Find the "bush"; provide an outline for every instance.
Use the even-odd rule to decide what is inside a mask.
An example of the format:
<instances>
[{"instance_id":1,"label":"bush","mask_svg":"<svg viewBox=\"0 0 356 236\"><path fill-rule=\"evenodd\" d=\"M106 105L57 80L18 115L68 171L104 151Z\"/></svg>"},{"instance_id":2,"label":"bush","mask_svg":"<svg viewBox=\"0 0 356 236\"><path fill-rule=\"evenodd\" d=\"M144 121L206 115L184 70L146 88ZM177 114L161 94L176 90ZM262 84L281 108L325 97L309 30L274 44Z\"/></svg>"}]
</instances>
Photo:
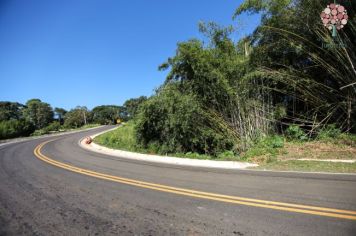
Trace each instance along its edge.
<instances>
[{"instance_id":1,"label":"bush","mask_svg":"<svg viewBox=\"0 0 356 236\"><path fill-rule=\"evenodd\" d=\"M66 113L64 125L67 128L78 128L84 125L85 123L85 119L86 117L88 123L90 119L90 114L87 109L86 107L77 107L73 109Z\"/></svg>"},{"instance_id":2,"label":"bush","mask_svg":"<svg viewBox=\"0 0 356 236\"><path fill-rule=\"evenodd\" d=\"M252 161L251 160L258 163L268 163L272 162L276 160L276 156L279 152L280 148L284 148L284 141L283 137L275 135L274 136L270 136L262 138L243 155L243 159Z\"/></svg>"},{"instance_id":3,"label":"bush","mask_svg":"<svg viewBox=\"0 0 356 236\"><path fill-rule=\"evenodd\" d=\"M341 130L337 128L335 124L330 124L332 125L328 125L319 131L318 134L317 138L321 140L323 140L333 138L338 138L341 134Z\"/></svg>"},{"instance_id":4,"label":"bush","mask_svg":"<svg viewBox=\"0 0 356 236\"><path fill-rule=\"evenodd\" d=\"M57 121L55 121L51 123L47 126L41 129L35 131L32 135L35 136L41 135L48 134L54 131L59 131L61 127L60 123Z\"/></svg>"},{"instance_id":5,"label":"bush","mask_svg":"<svg viewBox=\"0 0 356 236\"><path fill-rule=\"evenodd\" d=\"M286 133L286 135L289 140L294 140L303 141L307 140L307 137L304 131L297 125L291 125L287 128Z\"/></svg>"},{"instance_id":6,"label":"bush","mask_svg":"<svg viewBox=\"0 0 356 236\"><path fill-rule=\"evenodd\" d=\"M231 138L227 137L226 132L216 129L217 125L215 120L211 119L192 95L182 94L177 88L175 84L170 84L160 91L158 94L151 98L141 106L141 110L137 118L136 133L138 143L145 148L149 147L153 144L154 148L159 147L158 152L163 154L170 153L185 153L189 152L201 154L207 154L215 156L226 150L231 150L233 146L233 142Z\"/></svg>"},{"instance_id":7,"label":"bush","mask_svg":"<svg viewBox=\"0 0 356 236\"><path fill-rule=\"evenodd\" d=\"M261 142L267 147L276 148L283 148L284 146L284 141L283 137L275 135L273 136L268 137L264 138Z\"/></svg>"},{"instance_id":8,"label":"bush","mask_svg":"<svg viewBox=\"0 0 356 236\"><path fill-rule=\"evenodd\" d=\"M22 120L13 120L1 121L0 124L0 139L4 139L20 137L29 136L34 130L34 126L29 122L25 120L21 119Z\"/></svg>"},{"instance_id":9,"label":"bush","mask_svg":"<svg viewBox=\"0 0 356 236\"><path fill-rule=\"evenodd\" d=\"M61 127L60 123L57 121L55 121L53 122L46 127L44 129L49 132L52 131L59 131Z\"/></svg>"},{"instance_id":10,"label":"bush","mask_svg":"<svg viewBox=\"0 0 356 236\"><path fill-rule=\"evenodd\" d=\"M339 135L338 138L333 140L334 143L338 144L345 145L353 147L356 147L356 134L343 133Z\"/></svg>"},{"instance_id":11,"label":"bush","mask_svg":"<svg viewBox=\"0 0 356 236\"><path fill-rule=\"evenodd\" d=\"M232 151L225 151L223 152L218 154L218 158L221 159L232 159L236 158L236 156L234 152Z\"/></svg>"},{"instance_id":12,"label":"bush","mask_svg":"<svg viewBox=\"0 0 356 236\"><path fill-rule=\"evenodd\" d=\"M40 130L36 130L30 135L33 136L38 136L46 134L48 134L48 132L43 129L38 129Z\"/></svg>"}]
</instances>

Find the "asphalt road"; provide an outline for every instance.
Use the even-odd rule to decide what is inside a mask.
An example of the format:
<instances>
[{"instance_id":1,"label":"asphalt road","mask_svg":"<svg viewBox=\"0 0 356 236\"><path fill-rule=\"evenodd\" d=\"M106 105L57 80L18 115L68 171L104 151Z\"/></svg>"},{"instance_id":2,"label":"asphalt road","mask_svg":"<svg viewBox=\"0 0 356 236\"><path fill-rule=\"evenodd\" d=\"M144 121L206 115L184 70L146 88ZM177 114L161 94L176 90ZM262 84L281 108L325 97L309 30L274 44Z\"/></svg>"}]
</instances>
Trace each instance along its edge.
<instances>
[{"instance_id":1,"label":"asphalt road","mask_svg":"<svg viewBox=\"0 0 356 236\"><path fill-rule=\"evenodd\" d=\"M194 196L190 192L182 194L178 191L163 191L149 188L144 184L127 184L84 174L71 171L40 160L34 153L34 149L44 141L57 139L44 145L40 150L43 155L61 163L109 175L167 186L245 198L278 202L282 204L289 203L320 207L341 210L356 211L356 176L280 173L231 170L219 170L196 168L188 168L131 161L90 152L78 146L78 140L83 137L112 127L104 127L93 130L51 138L51 137L0 146L0 235L324 235L356 235L356 219L350 219L346 217L356 218L353 213L337 212L341 217L326 216L319 213L324 211L318 209L304 213L298 212L299 207L292 207L288 210L279 209L268 203L264 203L260 206L254 203L249 205L248 201L219 200L219 196L209 199L200 194Z\"/></svg>"}]
</instances>

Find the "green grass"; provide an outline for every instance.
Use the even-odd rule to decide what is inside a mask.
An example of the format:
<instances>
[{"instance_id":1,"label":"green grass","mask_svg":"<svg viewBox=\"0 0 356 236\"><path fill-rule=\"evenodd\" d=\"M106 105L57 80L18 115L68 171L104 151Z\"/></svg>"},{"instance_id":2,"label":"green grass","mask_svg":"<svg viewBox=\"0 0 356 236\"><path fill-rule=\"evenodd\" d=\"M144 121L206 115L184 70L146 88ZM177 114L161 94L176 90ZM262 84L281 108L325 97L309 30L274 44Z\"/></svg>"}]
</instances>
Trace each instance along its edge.
<instances>
[{"instance_id":1,"label":"green grass","mask_svg":"<svg viewBox=\"0 0 356 236\"><path fill-rule=\"evenodd\" d=\"M117 129L103 134L95 138L94 141L96 143L110 148L142 153L149 154L161 154L162 156L169 155L169 156L186 158L195 159L203 159L207 160L211 159L218 160L236 160L240 158L235 156L231 151L227 151L222 153L217 157L213 157L209 155L194 153L190 152L184 153L160 153L158 146L154 144L150 144L146 149L138 145L137 144L135 134L134 125L133 121L131 121L126 123Z\"/></svg>"},{"instance_id":2,"label":"green grass","mask_svg":"<svg viewBox=\"0 0 356 236\"><path fill-rule=\"evenodd\" d=\"M312 141L290 141L284 143L283 147L274 148L266 142L259 143L246 152L244 159L260 164L255 169L275 170L284 171L325 172L350 173L356 173L356 163L328 162L317 160L334 159L356 160L356 135L348 134L341 134L334 138L326 137ZM310 161L300 161L301 158L314 159Z\"/></svg>"},{"instance_id":3,"label":"green grass","mask_svg":"<svg viewBox=\"0 0 356 236\"><path fill-rule=\"evenodd\" d=\"M346 173L356 173L356 163L334 163L330 162L310 161L306 161L291 160L287 161L278 161L260 165L260 166L252 168L255 169L271 170L286 171L295 171L316 172L323 172Z\"/></svg>"},{"instance_id":4,"label":"green grass","mask_svg":"<svg viewBox=\"0 0 356 236\"><path fill-rule=\"evenodd\" d=\"M130 122L124 124L120 127L119 128L109 132L103 134L96 137L94 140L95 143L111 148L129 151L137 152L141 152L144 150L142 150L136 145L136 141L134 129L134 123Z\"/></svg>"},{"instance_id":5,"label":"green grass","mask_svg":"<svg viewBox=\"0 0 356 236\"><path fill-rule=\"evenodd\" d=\"M337 145L341 147L355 147L356 149L356 136L355 134L351 134L343 133L334 138L328 137L322 137L320 140L327 143L331 143Z\"/></svg>"},{"instance_id":6,"label":"green grass","mask_svg":"<svg viewBox=\"0 0 356 236\"><path fill-rule=\"evenodd\" d=\"M260 164L273 162L277 160L277 156L282 153L284 152L284 148L285 142L283 138L283 137L276 135L273 136L265 137L261 139L254 145L245 152L241 154L241 159L244 160Z\"/></svg>"}]
</instances>

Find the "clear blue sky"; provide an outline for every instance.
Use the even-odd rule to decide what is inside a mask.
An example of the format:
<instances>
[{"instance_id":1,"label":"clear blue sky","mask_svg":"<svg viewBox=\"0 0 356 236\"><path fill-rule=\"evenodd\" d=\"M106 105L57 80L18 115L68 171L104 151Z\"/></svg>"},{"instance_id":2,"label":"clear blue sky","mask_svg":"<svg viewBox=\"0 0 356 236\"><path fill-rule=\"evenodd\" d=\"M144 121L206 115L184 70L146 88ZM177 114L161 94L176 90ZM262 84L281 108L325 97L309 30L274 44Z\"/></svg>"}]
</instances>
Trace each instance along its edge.
<instances>
[{"instance_id":1,"label":"clear blue sky","mask_svg":"<svg viewBox=\"0 0 356 236\"><path fill-rule=\"evenodd\" d=\"M159 72L157 67L170 56L174 55L177 42L200 36L197 27L199 21L214 21L223 25L238 25L241 29L233 36L238 38L252 32L259 22L259 16L243 16L232 22L232 14L242 0L149 0L63 0L59 1L41 0L0 0L0 100L24 102L32 98L39 98L55 107L72 108L78 105L84 105L91 109L96 105L112 104L121 105L125 100L142 95L150 96L164 80L166 72Z\"/></svg>"}]
</instances>

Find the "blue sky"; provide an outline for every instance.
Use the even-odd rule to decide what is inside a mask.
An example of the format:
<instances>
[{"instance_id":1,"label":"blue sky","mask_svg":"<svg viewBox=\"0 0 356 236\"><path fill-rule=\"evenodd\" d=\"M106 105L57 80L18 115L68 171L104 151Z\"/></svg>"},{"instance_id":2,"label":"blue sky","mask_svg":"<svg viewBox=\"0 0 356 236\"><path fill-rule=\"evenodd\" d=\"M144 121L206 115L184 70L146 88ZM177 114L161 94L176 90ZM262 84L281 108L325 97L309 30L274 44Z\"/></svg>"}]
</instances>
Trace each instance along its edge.
<instances>
[{"instance_id":1,"label":"blue sky","mask_svg":"<svg viewBox=\"0 0 356 236\"><path fill-rule=\"evenodd\" d=\"M177 0L173 1L161 0L132 0L128 1L118 0L63 0L59 1L41 0L0 0L0 101L17 101L23 103L32 98L39 98L55 107L72 108L78 105L84 105L91 109L97 105L110 104L121 105L125 100L142 95L150 96L164 80L167 72L158 71L158 66L175 53L177 42L200 37L197 26L199 21L214 21L223 25L234 25L240 28L233 36L238 38L252 32L259 22L259 17L243 15L238 20L232 21L232 14L242 0Z\"/></svg>"}]
</instances>

